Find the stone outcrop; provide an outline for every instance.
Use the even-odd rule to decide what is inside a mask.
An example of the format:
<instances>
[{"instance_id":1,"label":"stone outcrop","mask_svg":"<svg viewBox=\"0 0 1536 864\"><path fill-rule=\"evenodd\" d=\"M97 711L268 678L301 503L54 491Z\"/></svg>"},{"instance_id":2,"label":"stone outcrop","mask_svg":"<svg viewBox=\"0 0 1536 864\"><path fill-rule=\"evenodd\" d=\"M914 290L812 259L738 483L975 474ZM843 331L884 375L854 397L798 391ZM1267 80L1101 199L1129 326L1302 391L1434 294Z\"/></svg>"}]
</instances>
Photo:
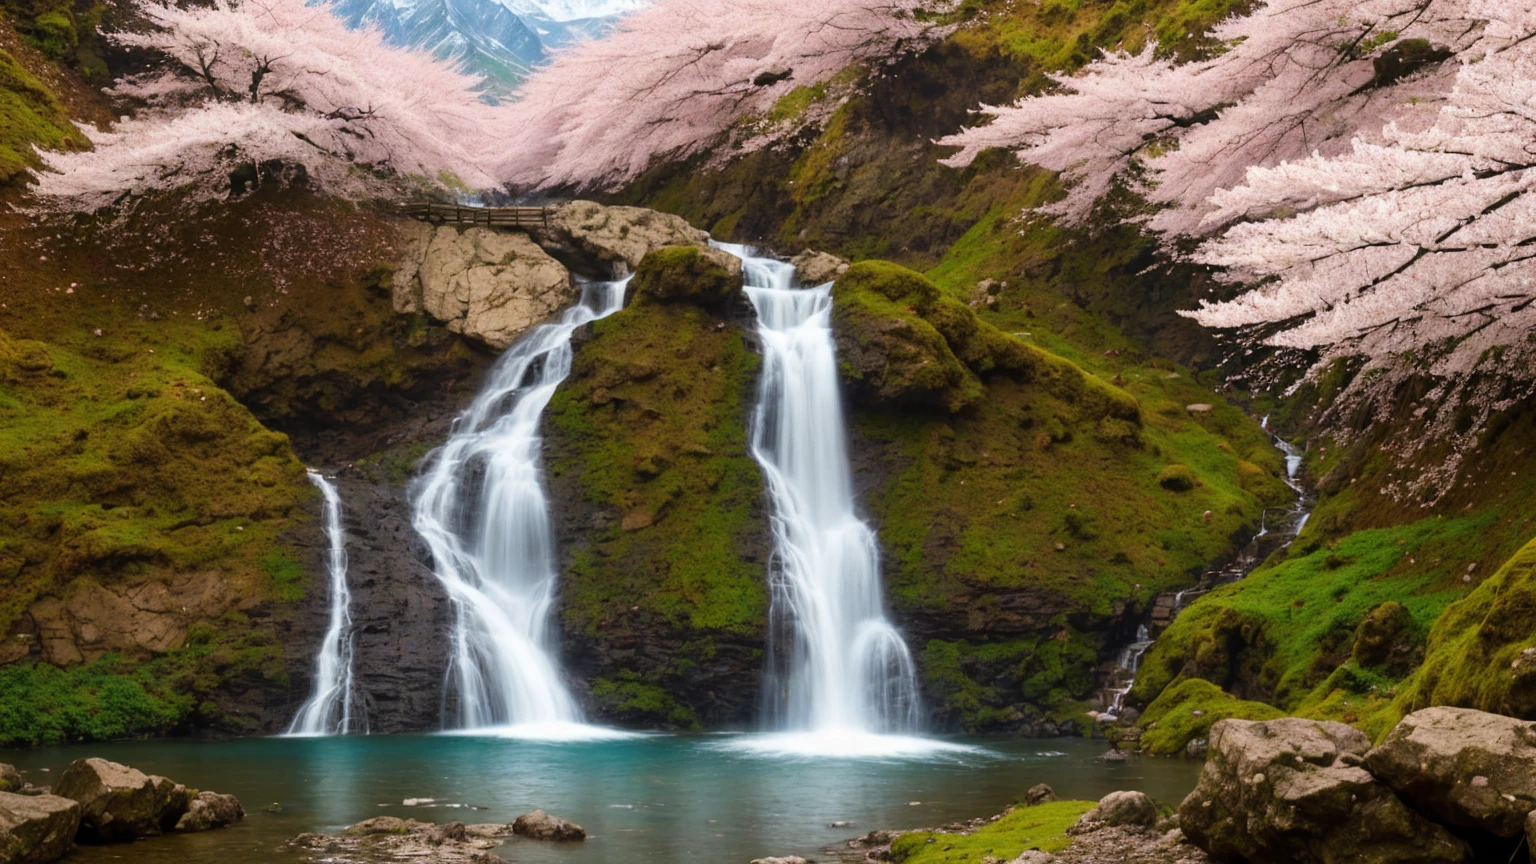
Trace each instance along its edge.
<instances>
[{"instance_id":1,"label":"stone outcrop","mask_svg":"<svg viewBox=\"0 0 1536 864\"><path fill-rule=\"evenodd\" d=\"M1412 806L1449 825L1480 830L1502 838L1518 838L1526 829L1527 814L1536 809L1536 723L1464 708L1433 707L1410 714L1366 758L1366 768Z\"/></svg>"},{"instance_id":2,"label":"stone outcrop","mask_svg":"<svg viewBox=\"0 0 1536 864\"><path fill-rule=\"evenodd\" d=\"M429 861L433 864L505 864L505 860L488 851L500 845L510 834L510 826L495 824L467 825L459 821L441 825L384 815L355 824L338 834L305 833L295 837L286 844L288 848L301 852L308 860L316 863L344 861L360 864L382 864L388 862Z\"/></svg>"},{"instance_id":3,"label":"stone outcrop","mask_svg":"<svg viewBox=\"0 0 1536 864\"><path fill-rule=\"evenodd\" d=\"M119 842L154 836L166 831L202 831L231 824L244 818L244 811L235 796L208 792L197 793L183 785L161 776L147 775L136 769L100 758L75 760L61 775L52 791L78 805L77 825L80 839L92 842Z\"/></svg>"},{"instance_id":4,"label":"stone outcrop","mask_svg":"<svg viewBox=\"0 0 1536 864\"><path fill-rule=\"evenodd\" d=\"M560 258L593 260L608 268L608 275L616 276L635 271L647 254L667 246L708 246L708 234L694 227L680 217L638 207L616 206L609 207L588 201L572 201L556 208L550 217L550 227L534 231L539 240Z\"/></svg>"},{"instance_id":5,"label":"stone outcrop","mask_svg":"<svg viewBox=\"0 0 1536 864\"><path fill-rule=\"evenodd\" d=\"M156 782L139 770L100 758L90 758L75 761L62 773L54 787L55 794L78 802L81 809L81 836L96 841L125 841L161 833L162 793Z\"/></svg>"},{"instance_id":6,"label":"stone outcrop","mask_svg":"<svg viewBox=\"0 0 1536 864\"><path fill-rule=\"evenodd\" d=\"M631 286L637 298L663 302L689 302L709 308L717 308L739 296L743 283L743 269L741 259L722 250L693 246L670 246L649 253L640 263Z\"/></svg>"},{"instance_id":7,"label":"stone outcrop","mask_svg":"<svg viewBox=\"0 0 1536 864\"><path fill-rule=\"evenodd\" d=\"M520 335L579 299L579 290L566 269L524 233L477 227L431 226L413 223L406 230L400 265L392 281L392 298L398 313L424 313L455 332L497 350L505 349Z\"/></svg>"},{"instance_id":8,"label":"stone outcrop","mask_svg":"<svg viewBox=\"0 0 1536 864\"><path fill-rule=\"evenodd\" d=\"M174 831L186 833L200 832L226 826L242 820L245 814L242 806L236 797L232 795L212 792L200 792L189 803L187 807L174 824Z\"/></svg>"},{"instance_id":9,"label":"stone outcrop","mask_svg":"<svg viewBox=\"0 0 1536 864\"><path fill-rule=\"evenodd\" d=\"M41 864L59 859L73 848L81 820L81 807L75 801L55 795L23 795L0 791L0 862L7 864Z\"/></svg>"},{"instance_id":10,"label":"stone outcrop","mask_svg":"<svg viewBox=\"0 0 1536 864\"><path fill-rule=\"evenodd\" d=\"M847 271L850 265L848 261L826 252L805 249L799 254L790 259L790 264L795 267L798 279L802 285L813 286L833 281Z\"/></svg>"},{"instance_id":11,"label":"stone outcrop","mask_svg":"<svg viewBox=\"0 0 1536 864\"><path fill-rule=\"evenodd\" d=\"M17 769L9 764L0 763L0 792L17 792L26 787L27 783Z\"/></svg>"},{"instance_id":12,"label":"stone outcrop","mask_svg":"<svg viewBox=\"0 0 1536 864\"><path fill-rule=\"evenodd\" d=\"M581 826L557 816L551 815L540 809L517 817L512 826L514 834L538 840L553 841L581 841L586 839L586 832Z\"/></svg>"},{"instance_id":13,"label":"stone outcrop","mask_svg":"<svg viewBox=\"0 0 1536 864\"><path fill-rule=\"evenodd\" d=\"M1068 832L1075 834L1087 833L1104 828L1122 827L1151 828L1157 824L1159 817L1157 806L1146 794L1138 791L1117 791L1104 796L1095 808L1084 814Z\"/></svg>"},{"instance_id":14,"label":"stone outcrop","mask_svg":"<svg viewBox=\"0 0 1536 864\"><path fill-rule=\"evenodd\" d=\"M1341 723L1284 718L1260 722L1224 720L1212 727L1208 759L1197 786L1179 807L1180 827L1193 842L1216 858L1239 858L1255 864L1365 864L1462 862L1471 854L1466 844L1448 831L1410 809L1362 766L1371 744L1362 732Z\"/></svg>"}]
</instances>

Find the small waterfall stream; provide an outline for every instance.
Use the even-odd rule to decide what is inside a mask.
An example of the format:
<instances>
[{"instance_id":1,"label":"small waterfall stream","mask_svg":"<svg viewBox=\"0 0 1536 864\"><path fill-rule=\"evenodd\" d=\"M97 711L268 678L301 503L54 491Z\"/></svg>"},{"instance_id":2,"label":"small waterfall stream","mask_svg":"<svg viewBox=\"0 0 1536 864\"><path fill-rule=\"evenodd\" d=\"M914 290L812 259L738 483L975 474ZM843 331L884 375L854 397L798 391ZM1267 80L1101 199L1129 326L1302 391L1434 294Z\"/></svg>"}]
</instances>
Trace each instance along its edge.
<instances>
[{"instance_id":1,"label":"small waterfall stream","mask_svg":"<svg viewBox=\"0 0 1536 864\"><path fill-rule=\"evenodd\" d=\"M1175 594L1166 623L1171 623L1187 606L1189 602L1214 588L1241 580L1264 561L1262 541L1273 534L1283 539L1278 548L1288 547L1301 532L1309 519L1315 500L1297 478L1304 456L1303 451L1269 430L1266 416L1260 420L1261 427L1270 434L1275 445L1285 456L1286 483L1298 494L1295 504L1289 509L1267 508L1261 512L1261 529L1230 565L1206 574L1196 586L1180 590ZM1123 709L1123 701L1134 685L1140 662L1156 640L1145 623L1138 625L1135 640L1122 650L1103 692L1107 710L1096 718L1103 722L1114 722ZM1268 517L1271 510L1283 513L1278 526L1271 530Z\"/></svg>"},{"instance_id":2,"label":"small waterfall stream","mask_svg":"<svg viewBox=\"0 0 1536 864\"><path fill-rule=\"evenodd\" d=\"M558 322L535 328L510 348L495 365L480 393L456 422L448 442L429 456L426 468L412 486L413 525L432 551L435 573L447 591L456 615L450 643L449 691L457 698L457 710L445 713L445 727L519 737L568 740L620 734L583 725L583 714L564 682L549 629L558 583L557 557L542 476L540 419L557 387L569 375L573 354L570 337L578 327L622 309L628 280L586 285L582 302L566 311Z\"/></svg>"},{"instance_id":3,"label":"small waterfall stream","mask_svg":"<svg viewBox=\"0 0 1536 864\"><path fill-rule=\"evenodd\" d=\"M350 591L347 580L348 565L340 495L336 487L317 471L310 470L307 477L323 494L323 527L328 540L329 608L328 626L316 661L315 675L310 698L302 705L286 733L296 736L317 736L366 732L366 725L354 722L353 643Z\"/></svg>"},{"instance_id":4,"label":"small waterfall stream","mask_svg":"<svg viewBox=\"0 0 1536 864\"><path fill-rule=\"evenodd\" d=\"M857 514L847 447L831 321L831 285L798 289L790 264L753 256L745 247L721 246L744 260L746 292L758 315L763 362L750 448L763 471L771 499L775 553L771 571L773 633L791 637L789 651L770 653L783 658L784 668L771 671L768 686L771 727L797 734L834 754L889 747L891 742L877 737L917 731L922 726L913 660L905 642L886 616L875 533Z\"/></svg>"}]
</instances>

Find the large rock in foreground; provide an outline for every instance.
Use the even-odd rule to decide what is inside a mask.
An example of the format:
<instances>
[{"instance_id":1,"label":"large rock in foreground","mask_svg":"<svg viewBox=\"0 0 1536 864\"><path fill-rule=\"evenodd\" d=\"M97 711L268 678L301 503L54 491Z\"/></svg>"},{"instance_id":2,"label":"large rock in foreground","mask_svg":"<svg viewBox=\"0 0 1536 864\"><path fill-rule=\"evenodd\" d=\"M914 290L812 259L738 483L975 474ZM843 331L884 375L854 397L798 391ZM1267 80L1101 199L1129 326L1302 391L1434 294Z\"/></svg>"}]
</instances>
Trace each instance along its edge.
<instances>
[{"instance_id":1,"label":"large rock in foreground","mask_svg":"<svg viewBox=\"0 0 1536 864\"><path fill-rule=\"evenodd\" d=\"M708 234L694 227L680 217L643 208L623 206L608 207L589 201L572 201L556 208L550 215L550 228L534 230L541 240L551 248L568 250L572 257L594 259L607 265L614 275L635 271L647 254L667 246L708 246Z\"/></svg>"},{"instance_id":2,"label":"large rock in foreground","mask_svg":"<svg viewBox=\"0 0 1536 864\"><path fill-rule=\"evenodd\" d=\"M81 810L80 830L83 838L106 842L131 840L160 833L163 809L160 789L151 777L136 769L99 758L75 760L62 774L53 788L55 794L79 803Z\"/></svg>"},{"instance_id":3,"label":"large rock in foreground","mask_svg":"<svg viewBox=\"0 0 1536 864\"><path fill-rule=\"evenodd\" d=\"M40 864L57 860L72 850L81 820L81 807L74 801L54 795L21 795L0 791L0 861L4 864Z\"/></svg>"},{"instance_id":4,"label":"large rock in foreground","mask_svg":"<svg viewBox=\"0 0 1536 864\"><path fill-rule=\"evenodd\" d=\"M415 222L404 229L406 233L402 259L393 278L393 301L397 313L423 313L443 323L450 330L502 351L526 331L548 319L578 299L580 292L564 266L523 233L482 228L434 227Z\"/></svg>"},{"instance_id":5,"label":"large rock in foreground","mask_svg":"<svg viewBox=\"0 0 1536 864\"><path fill-rule=\"evenodd\" d=\"M1208 759L1197 786L1179 807L1180 826L1193 843L1218 858L1239 858L1255 864L1430 864L1467 861L1469 847L1445 829L1415 813L1361 766L1370 745L1364 733L1340 723L1284 718L1260 722L1224 720L1212 727Z\"/></svg>"},{"instance_id":6,"label":"large rock in foreground","mask_svg":"<svg viewBox=\"0 0 1536 864\"><path fill-rule=\"evenodd\" d=\"M1516 838L1525 830L1527 814L1536 809L1536 723L1464 708L1432 707L1408 715L1367 758L1366 764L1373 774L1415 807L1453 826L1479 829L1503 838Z\"/></svg>"}]
</instances>

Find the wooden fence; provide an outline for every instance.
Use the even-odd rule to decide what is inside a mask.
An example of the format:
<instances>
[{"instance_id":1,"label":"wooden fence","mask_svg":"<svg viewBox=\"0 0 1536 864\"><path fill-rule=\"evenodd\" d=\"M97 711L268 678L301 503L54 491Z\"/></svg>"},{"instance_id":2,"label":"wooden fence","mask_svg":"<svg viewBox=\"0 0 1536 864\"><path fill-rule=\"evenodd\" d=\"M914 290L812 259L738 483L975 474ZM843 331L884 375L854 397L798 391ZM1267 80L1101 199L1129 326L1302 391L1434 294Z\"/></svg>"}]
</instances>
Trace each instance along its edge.
<instances>
[{"instance_id":1,"label":"wooden fence","mask_svg":"<svg viewBox=\"0 0 1536 864\"><path fill-rule=\"evenodd\" d=\"M476 225L497 228L539 228L548 227L551 208L535 206L499 207L477 207L432 203L401 204L399 210L405 216L437 224Z\"/></svg>"}]
</instances>

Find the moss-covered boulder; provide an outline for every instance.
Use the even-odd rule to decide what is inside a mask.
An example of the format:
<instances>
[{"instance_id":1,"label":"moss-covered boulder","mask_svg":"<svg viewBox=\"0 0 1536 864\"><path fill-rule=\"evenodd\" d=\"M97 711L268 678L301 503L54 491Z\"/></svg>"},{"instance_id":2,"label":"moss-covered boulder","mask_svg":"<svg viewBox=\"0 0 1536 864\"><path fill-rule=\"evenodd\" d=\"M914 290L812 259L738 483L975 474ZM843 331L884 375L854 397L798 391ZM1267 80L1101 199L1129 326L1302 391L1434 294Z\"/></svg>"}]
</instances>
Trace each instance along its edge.
<instances>
[{"instance_id":1,"label":"moss-covered boulder","mask_svg":"<svg viewBox=\"0 0 1536 864\"><path fill-rule=\"evenodd\" d=\"M1454 705L1536 720L1536 541L1531 541L1469 595L1449 607L1430 631L1427 656L1400 703L1408 711L1436 705Z\"/></svg>"},{"instance_id":2,"label":"moss-covered boulder","mask_svg":"<svg viewBox=\"0 0 1536 864\"><path fill-rule=\"evenodd\" d=\"M593 712L611 722L679 728L745 724L755 717L768 603L766 576L770 547L761 477L748 451L747 424L758 363L738 332L711 311L694 303L646 301L644 295L628 308L593 325L591 338L578 346L571 375L554 398L548 412L546 446L559 543L566 556L561 597L567 661L591 686Z\"/></svg>"},{"instance_id":3,"label":"moss-covered boulder","mask_svg":"<svg viewBox=\"0 0 1536 864\"><path fill-rule=\"evenodd\" d=\"M1284 716L1284 712L1263 703L1237 699L1210 682L1199 678L1187 678L1165 689L1143 712L1139 721L1143 729L1138 745L1141 752L1167 756L1186 754L1192 756L1203 752L1211 728L1216 722L1227 719L1268 720Z\"/></svg>"},{"instance_id":4,"label":"moss-covered boulder","mask_svg":"<svg viewBox=\"0 0 1536 864\"><path fill-rule=\"evenodd\" d=\"M642 259L633 279L632 288L636 300L643 302L684 302L715 308L723 305L739 295L743 285L742 262L738 257L717 249L695 246L669 246L651 252Z\"/></svg>"}]
</instances>

